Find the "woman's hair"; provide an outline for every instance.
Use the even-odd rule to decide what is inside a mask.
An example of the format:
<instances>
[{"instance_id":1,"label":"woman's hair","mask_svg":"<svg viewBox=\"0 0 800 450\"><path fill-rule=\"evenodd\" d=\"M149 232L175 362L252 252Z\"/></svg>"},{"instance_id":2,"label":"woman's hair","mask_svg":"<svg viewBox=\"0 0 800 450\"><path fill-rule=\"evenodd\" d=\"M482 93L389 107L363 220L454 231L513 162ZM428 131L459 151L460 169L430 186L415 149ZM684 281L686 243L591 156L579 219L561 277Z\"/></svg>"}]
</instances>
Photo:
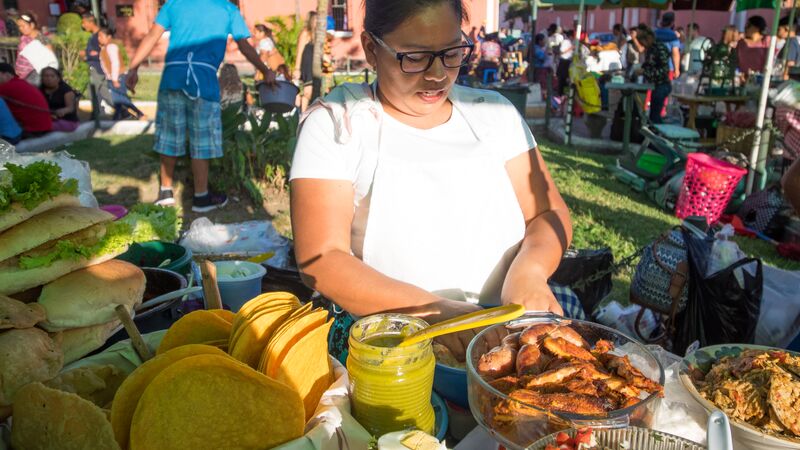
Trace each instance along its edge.
<instances>
[{"instance_id":1,"label":"woman's hair","mask_svg":"<svg viewBox=\"0 0 800 450\"><path fill-rule=\"evenodd\" d=\"M262 24L256 24L254 28L262 33L268 37L271 37L272 34L272 30L266 26Z\"/></svg>"},{"instance_id":2,"label":"woman's hair","mask_svg":"<svg viewBox=\"0 0 800 450\"><path fill-rule=\"evenodd\" d=\"M42 74L46 71L51 71L56 74L56 75L61 81L63 78L61 72L57 69L53 67L49 66L45 66L40 72L40 74Z\"/></svg>"},{"instance_id":3,"label":"woman's hair","mask_svg":"<svg viewBox=\"0 0 800 450\"><path fill-rule=\"evenodd\" d=\"M767 27L766 21L763 17L759 15L754 15L756 16L749 17L746 23L746 26L750 26L754 27L758 29L759 33L764 34Z\"/></svg>"},{"instance_id":4,"label":"woman's hair","mask_svg":"<svg viewBox=\"0 0 800 450\"><path fill-rule=\"evenodd\" d=\"M103 33L111 37L115 36L114 35L113 31L109 28L107 27L101 27L98 29L98 33L102 32Z\"/></svg>"},{"instance_id":5,"label":"woman's hair","mask_svg":"<svg viewBox=\"0 0 800 450\"><path fill-rule=\"evenodd\" d=\"M313 10L309 11L305 25L305 30L310 33L312 33L316 24L317 12Z\"/></svg>"},{"instance_id":6,"label":"woman's hair","mask_svg":"<svg viewBox=\"0 0 800 450\"><path fill-rule=\"evenodd\" d=\"M17 20L21 20L35 27L39 26L38 25L38 21L35 14L33 12L27 11L18 16Z\"/></svg>"},{"instance_id":7,"label":"woman's hair","mask_svg":"<svg viewBox=\"0 0 800 450\"><path fill-rule=\"evenodd\" d=\"M426 8L446 3L451 5L460 24L468 20L468 13L465 6L464 0L364 0L365 15L364 22L364 29L377 37L381 37L393 31L405 21Z\"/></svg>"},{"instance_id":8,"label":"woman's hair","mask_svg":"<svg viewBox=\"0 0 800 450\"><path fill-rule=\"evenodd\" d=\"M641 40L646 39L655 39L654 32L647 25L641 24L637 27L637 39L641 41Z\"/></svg>"},{"instance_id":9,"label":"woman's hair","mask_svg":"<svg viewBox=\"0 0 800 450\"><path fill-rule=\"evenodd\" d=\"M535 36L535 41L534 41L536 45L540 45L544 44L546 40L546 36L544 34L540 33Z\"/></svg>"},{"instance_id":10,"label":"woman's hair","mask_svg":"<svg viewBox=\"0 0 800 450\"><path fill-rule=\"evenodd\" d=\"M288 66L285 64L281 64L276 68L276 72L283 75L287 80L291 80L291 77Z\"/></svg>"}]
</instances>

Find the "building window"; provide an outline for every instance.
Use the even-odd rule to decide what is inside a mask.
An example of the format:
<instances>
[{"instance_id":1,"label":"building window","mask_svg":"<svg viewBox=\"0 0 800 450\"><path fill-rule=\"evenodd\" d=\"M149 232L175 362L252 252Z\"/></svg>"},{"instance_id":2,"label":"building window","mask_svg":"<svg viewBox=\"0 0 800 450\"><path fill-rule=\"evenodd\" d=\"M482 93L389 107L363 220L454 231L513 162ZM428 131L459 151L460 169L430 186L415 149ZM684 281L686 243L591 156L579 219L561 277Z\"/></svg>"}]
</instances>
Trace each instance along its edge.
<instances>
[{"instance_id":1,"label":"building window","mask_svg":"<svg viewBox=\"0 0 800 450\"><path fill-rule=\"evenodd\" d=\"M333 18L335 31L350 31L349 20L347 12L347 0L332 0L331 9L331 14Z\"/></svg>"}]
</instances>

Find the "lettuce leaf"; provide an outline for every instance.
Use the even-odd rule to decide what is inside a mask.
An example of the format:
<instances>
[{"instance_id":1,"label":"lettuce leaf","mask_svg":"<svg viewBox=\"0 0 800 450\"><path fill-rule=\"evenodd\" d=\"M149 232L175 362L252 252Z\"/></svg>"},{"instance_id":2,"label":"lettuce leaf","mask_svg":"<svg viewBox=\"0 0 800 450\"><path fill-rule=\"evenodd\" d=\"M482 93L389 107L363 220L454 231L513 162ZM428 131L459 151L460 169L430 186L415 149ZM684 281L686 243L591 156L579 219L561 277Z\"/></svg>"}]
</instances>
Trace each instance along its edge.
<instances>
[{"instance_id":1,"label":"lettuce leaf","mask_svg":"<svg viewBox=\"0 0 800 450\"><path fill-rule=\"evenodd\" d=\"M42 161L37 161L26 166L22 166L6 162L5 167L11 175L10 182L0 183L0 214L10 209L12 203L20 203L25 209L32 210L45 201L49 199L65 193L77 196L78 190L78 183L76 179L61 180L61 167L52 162Z\"/></svg>"},{"instance_id":2,"label":"lettuce leaf","mask_svg":"<svg viewBox=\"0 0 800 450\"><path fill-rule=\"evenodd\" d=\"M182 223L181 218L178 216L176 208L141 203L132 207L127 215L118 221L129 224L133 230L133 242L145 242L155 240L159 240L169 242L177 241Z\"/></svg>"},{"instance_id":3,"label":"lettuce leaf","mask_svg":"<svg viewBox=\"0 0 800 450\"><path fill-rule=\"evenodd\" d=\"M113 222L107 225L106 234L100 242L90 246L70 240L62 240L57 243L52 252L43 255L33 256L21 256L19 262L19 267L26 270L48 266L59 260L68 259L91 258L111 253L119 253L127 248L132 242L132 228L127 223Z\"/></svg>"}]
</instances>

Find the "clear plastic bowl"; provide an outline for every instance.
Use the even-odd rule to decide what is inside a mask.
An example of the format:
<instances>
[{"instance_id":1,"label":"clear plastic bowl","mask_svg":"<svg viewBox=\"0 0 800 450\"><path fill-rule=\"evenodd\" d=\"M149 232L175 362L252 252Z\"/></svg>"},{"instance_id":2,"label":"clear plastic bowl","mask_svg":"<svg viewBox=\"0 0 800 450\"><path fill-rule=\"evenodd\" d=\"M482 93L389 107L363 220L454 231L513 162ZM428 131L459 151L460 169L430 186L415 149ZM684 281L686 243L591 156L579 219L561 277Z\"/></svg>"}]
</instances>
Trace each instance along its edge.
<instances>
[{"instance_id":1,"label":"clear plastic bowl","mask_svg":"<svg viewBox=\"0 0 800 450\"><path fill-rule=\"evenodd\" d=\"M546 410L512 399L493 387L476 372L477 363L481 356L490 349L486 339L488 335L498 329L501 334L509 334L522 329L529 325L550 323L568 325L576 331L592 346L599 340L607 340L615 344L616 352L628 355L633 365L649 378L664 385L665 377L663 368L657 359L644 345L616 330L591 322L565 319L551 314L529 313L519 319L503 324L494 325L482 331L471 342L467 351L467 378L470 409L475 419L487 432L508 449L524 449L549 434L575 427L591 427L597 429L623 428L631 425L650 429L660 399L657 394L649 395L638 403L627 408L613 411L604 416L593 416ZM501 402L508 402L516 407L502 421L495 418L494 408Z\"/></svg>"}]
</instances>

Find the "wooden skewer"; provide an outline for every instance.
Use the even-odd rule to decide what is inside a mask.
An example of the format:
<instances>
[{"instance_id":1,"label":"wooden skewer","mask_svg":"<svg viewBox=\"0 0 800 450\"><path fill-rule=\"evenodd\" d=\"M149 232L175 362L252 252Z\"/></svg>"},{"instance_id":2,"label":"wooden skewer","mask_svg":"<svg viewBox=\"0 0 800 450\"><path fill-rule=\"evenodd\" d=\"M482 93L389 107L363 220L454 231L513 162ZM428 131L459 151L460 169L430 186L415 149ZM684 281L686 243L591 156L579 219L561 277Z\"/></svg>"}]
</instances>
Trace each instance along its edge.
<instances>
[{"instance_id":1,"label":"wooden skewer","mask_svg":"<svg viewBox=\"0 0 800 450\"><path fill-rule=\"evenodd\" d=\"M128 334L135 350L143 362L144 362L152 358L152 354L144 341L129 312L123 305L118 305L115 309L116 314L122 323Z\"/></svg>"},{"instance_id":2,"label":"wooden skewer","mask_svg":"<svg viewBox=\"0 0 800 450\"><path fill-rule=\"evenodd\" d=\"M220 293L217 283L217 277L216 266L209 260L204 260L201 266L202 282L207 309L223 309Z\"/></svg>"}]
</instances>

